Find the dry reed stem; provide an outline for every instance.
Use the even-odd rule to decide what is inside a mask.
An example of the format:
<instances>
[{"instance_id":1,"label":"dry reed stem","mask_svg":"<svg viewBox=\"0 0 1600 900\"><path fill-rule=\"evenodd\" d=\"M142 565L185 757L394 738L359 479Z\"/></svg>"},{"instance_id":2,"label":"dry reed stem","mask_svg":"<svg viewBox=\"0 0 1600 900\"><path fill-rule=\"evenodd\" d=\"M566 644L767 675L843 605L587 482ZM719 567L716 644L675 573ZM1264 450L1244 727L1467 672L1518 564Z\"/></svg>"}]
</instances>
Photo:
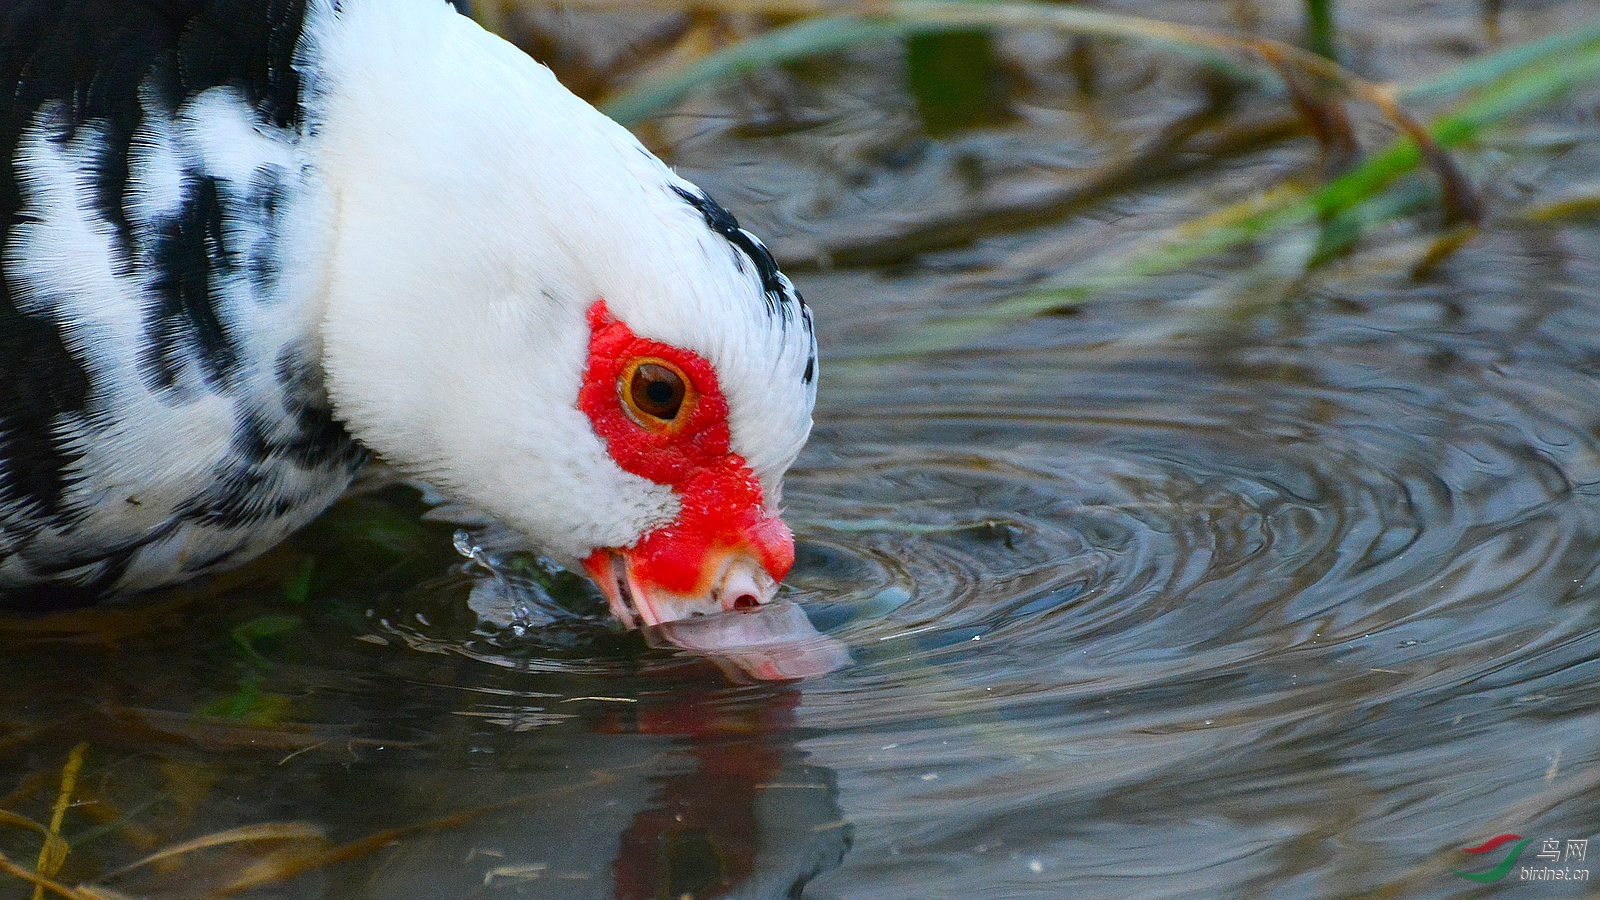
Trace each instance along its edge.
<instances>
[{"instance_id":1,"label":"dry reed stem","mask_svg":"<svg viewBox=\"0 0 1600 900\"><path fill-rule=\"evenodd\" d=\"M106 880L117 878L139 868L180 856L206 849L243 843L300 841L313 842L327 842L325 832L316 826L300 822L284 822L249 825L210 834L163 848L105 876Z\"/></svg>"},{"instance_id":2,"label":"dry reed stem","mask_svg":"<svg viewBox=\"0 0 1600 900\"><path fill-rule=\"evenodd\" d=\"M70 806L89 745L83 742L74 747L70 753L62 771L60 786L45 840L37 859L35 869L42 878L51 878L62 869L71 847L60 835L65 815ZM43 900L45 887L37 882L31 900Z\"/></svg>"},{"instance_id":3,"label":"dry reed stem","mask_svg":"<svg viewBox=\"0 0 1600 900\"><path fill-rule=\"evenodd\" d=\"M69 900L95 900L94 895L77 890L17 864L0 852L0 872L33 884L37 892L49 891Z\"/></svg>"}]
</instances>

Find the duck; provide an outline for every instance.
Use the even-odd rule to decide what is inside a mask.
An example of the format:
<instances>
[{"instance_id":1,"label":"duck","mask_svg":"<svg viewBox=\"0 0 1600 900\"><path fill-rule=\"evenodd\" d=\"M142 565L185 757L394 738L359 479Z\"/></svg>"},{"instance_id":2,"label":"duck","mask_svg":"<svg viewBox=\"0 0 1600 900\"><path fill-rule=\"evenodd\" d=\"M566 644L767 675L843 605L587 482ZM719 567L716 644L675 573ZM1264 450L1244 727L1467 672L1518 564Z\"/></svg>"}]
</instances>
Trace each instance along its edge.
<instances>
[{"instance_id":1,"label":"duck","mask_svg":"<svg viewBox=\"0 0 1600 900\"><path fill-rule=\"evenodd\" d=\"M795 561L794 537L782 518L782 481L810 432L819 365L812 311L765 246L709 195L665 165L632 134L563 87L550 70L443 0L9 0L0 18L0 444L0 608L48 610L143 594L240 566L280 542L334 503L373 458L512 529L534 549L592 578L623 625L644 626L766 605Z\"/></svg>"}]
</instances>

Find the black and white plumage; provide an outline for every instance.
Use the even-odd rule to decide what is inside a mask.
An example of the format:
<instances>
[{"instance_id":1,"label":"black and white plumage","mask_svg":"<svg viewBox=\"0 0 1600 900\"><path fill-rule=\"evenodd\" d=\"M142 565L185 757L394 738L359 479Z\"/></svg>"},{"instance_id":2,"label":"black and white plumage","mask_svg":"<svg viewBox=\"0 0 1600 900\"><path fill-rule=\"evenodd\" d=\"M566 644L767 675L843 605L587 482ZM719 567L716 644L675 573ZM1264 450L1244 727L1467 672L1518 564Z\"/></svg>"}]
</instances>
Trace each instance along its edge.
<instances>
[{"instance_id":1,"label":"black and white plumage","mask_svg":"<svg viewBox=\"0 0 1600 900\"><path fill-rule=\"evenodd\" d=\"M667 478L629 463L618 447L632 436L597 432L595 413L576 400L596 362L597 307L646 339L711 363L711 393L726 398L727 455L759 486L762 507L743 518L775 522L782 476L808 432L817 364L809 311L763 247L699 189L676 177L623 130L562 89L546 69L435 0L13 0L0 9L0 237L0 603L48 606L158 587L245 562L308 521L339 496L371 452L514 526L559 560L590 566L622 616L648 622L721 606L733 592L766 600L781 573L726 548L681 610L643 614L629 554L652 534L682 532L690 471ZM721 547L744 540L730 531L709 542Z\"/></svg>"}]
</instances>

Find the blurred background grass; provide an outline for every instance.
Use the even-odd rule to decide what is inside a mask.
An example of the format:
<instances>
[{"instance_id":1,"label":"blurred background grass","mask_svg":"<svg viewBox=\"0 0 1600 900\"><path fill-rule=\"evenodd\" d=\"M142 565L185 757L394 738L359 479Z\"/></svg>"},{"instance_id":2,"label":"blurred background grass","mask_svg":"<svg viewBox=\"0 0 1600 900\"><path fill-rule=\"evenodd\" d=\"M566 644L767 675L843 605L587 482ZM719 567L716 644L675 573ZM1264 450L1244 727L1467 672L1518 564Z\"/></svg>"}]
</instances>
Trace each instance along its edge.
<instances>
[{"instance_id":1,"label":"blurred background grass","mask_svg":"<svg viewBox=\"0 0 1600 900\"><path fill-rule=\"evenodd\" d=\"M1033 279L1027 288L895 341L892 352L924 352L961 344L1023 317L1051 312L1242 247L1258 251L1271 271L1247 270L1235 295L1255 295L1260 280L1295 281L1349 255L1401 222L1420 227L1429 238L1412 263L1423 274L1471 240L1486 213L1476 184L1490 177L1482 151L1519 122L1600 78L1600 16L1523 44L1500 42L1499 3L1478 2L1487 47L1452 66L1396 82L1363 75L1341 64L1340 5L1332 0L1304 0L1293 28L1273 21L1254 3L1190 4L1210 14L1224 7L1236 29L1133 14L1106 5L1028 2L757 0L565 0L478 0L473 14L555 68L564 81L658 146L668 142L656 125L709 91L736 90L781 97L782 85L859 48L899 47L898 85L928 138L958 140L967 133L1004 128L1016 115L1016 86L1030 77L1000 41L1022 34L1051 34L1073 42L1064 62L1078 100L1091 102L1110 69L1134 55L1185 67L1214 99L1211 107L1150 136L1150 143L1104 164L1096 173L1026 204L979 205L860 241L788 255L791 266L881 264L982 240L1194 168L1196 154L1218 160L1265 151L1292 137L1311 135L1322 149L1273 183L1258 183L1197 217L1151 229L1136 242ZM1491 214L1543 218L1584 213L1595 204L1586 192L1538 209L1493 210ZM575 51L565 29L575 11L592 19L580 30L622 43L609 53Z\"/></svg>"}]
</instances>

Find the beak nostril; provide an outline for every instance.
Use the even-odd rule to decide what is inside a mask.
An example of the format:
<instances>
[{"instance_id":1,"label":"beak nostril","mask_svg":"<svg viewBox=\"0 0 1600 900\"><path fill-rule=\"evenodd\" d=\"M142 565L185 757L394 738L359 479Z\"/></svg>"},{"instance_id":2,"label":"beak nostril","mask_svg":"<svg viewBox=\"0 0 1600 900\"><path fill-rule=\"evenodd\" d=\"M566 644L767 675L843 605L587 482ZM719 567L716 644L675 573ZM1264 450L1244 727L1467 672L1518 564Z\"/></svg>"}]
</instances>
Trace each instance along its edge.
<instances>
[{"instance_id":1,"label":"beak nostril","mask_svg":"<svg viewBox=\"0 0 1600 900\"><path fill-rule=\"evenodd\" d=\"M750 559L735 559L728 564L713 595L721 609L728 611L755 611L772 600L776 591L776 585L773 580L760 566Z\"/></svg>"}]
</instances>

